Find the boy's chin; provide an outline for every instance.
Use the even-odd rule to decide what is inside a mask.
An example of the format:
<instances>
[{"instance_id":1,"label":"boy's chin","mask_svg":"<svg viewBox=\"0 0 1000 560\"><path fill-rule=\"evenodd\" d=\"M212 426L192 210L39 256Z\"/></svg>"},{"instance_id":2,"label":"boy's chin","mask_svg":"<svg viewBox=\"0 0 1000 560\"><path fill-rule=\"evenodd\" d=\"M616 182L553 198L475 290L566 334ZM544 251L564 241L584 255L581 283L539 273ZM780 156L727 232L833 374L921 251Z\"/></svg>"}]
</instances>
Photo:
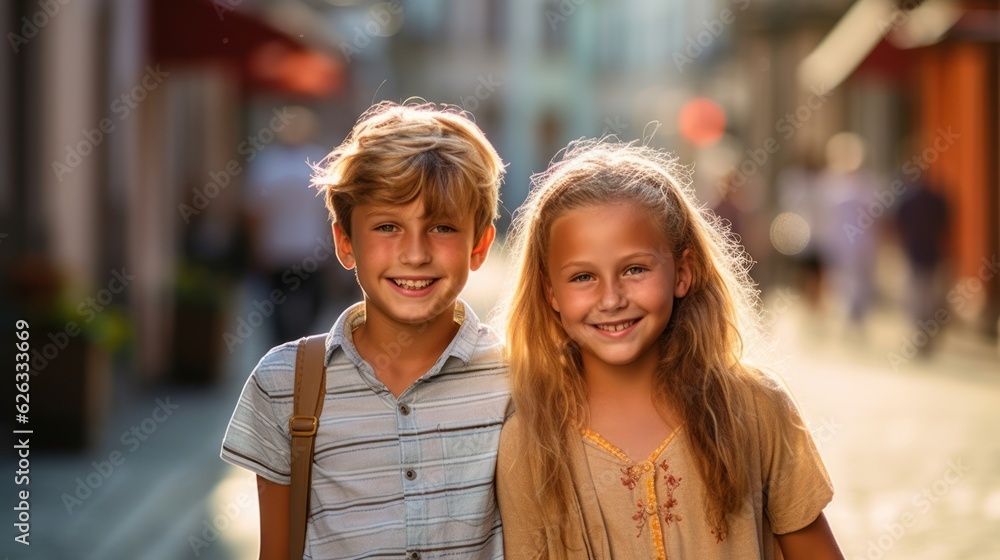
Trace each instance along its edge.
<instances>
[{"instance_id":1,"label":"boy's chin","mask_svg":"<svg viewBox=\"0 0 1000 560\"><path fill-rule=\"evenodd\" d=\"M456 301L448 302L430 302L418 304L400 305L389 304L382 309L394 321L398 323L415 327L423 326L441 319L443 314L453 315Z\"/></svg>"}]
</instances>

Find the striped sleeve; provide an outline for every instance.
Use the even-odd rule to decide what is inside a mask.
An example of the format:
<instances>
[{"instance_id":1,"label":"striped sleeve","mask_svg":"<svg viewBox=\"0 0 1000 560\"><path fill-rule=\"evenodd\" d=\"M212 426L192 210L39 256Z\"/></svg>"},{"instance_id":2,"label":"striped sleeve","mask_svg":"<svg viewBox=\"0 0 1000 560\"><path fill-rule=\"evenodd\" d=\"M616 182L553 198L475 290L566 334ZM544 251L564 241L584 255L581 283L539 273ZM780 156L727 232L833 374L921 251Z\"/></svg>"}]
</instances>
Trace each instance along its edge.
<instances>
[{"instance_id":1,"label":"striped sleeve","mask_svg":"<svg viewBox=\"0 0 1000 560\"><path fill-rule=\"evenodd\" d=\"M244 387L225 434L220 455L224 461L249 470L275 483L290 485L290 434L287 423L292 407L290 389L293 382L296 348L295 344L286 344L273 349L265 355L251 373Z\"/></svg>"}]
</instances>

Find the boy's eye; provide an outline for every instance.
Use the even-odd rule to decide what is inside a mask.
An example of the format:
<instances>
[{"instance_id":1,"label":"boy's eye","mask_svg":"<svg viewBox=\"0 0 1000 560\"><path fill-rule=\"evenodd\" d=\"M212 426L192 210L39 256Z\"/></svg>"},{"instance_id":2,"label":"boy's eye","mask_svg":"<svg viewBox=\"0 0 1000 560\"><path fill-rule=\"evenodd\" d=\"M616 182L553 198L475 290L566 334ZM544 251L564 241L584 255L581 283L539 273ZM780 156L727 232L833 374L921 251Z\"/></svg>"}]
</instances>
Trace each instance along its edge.
<instances>
[{"instance_id":1,"label":"boy's eye","mask_svg":"<svg viewBox=\"0 0 1000 560\"><path fill-rule=\"evenodd\" d=\"M446 225L438 225L433 227L431 232L440 233L449 233L457 231L454 227Z\"/></svg>"},{"instance_id":2,"label":"boy's eye","mask_svg":"<svg viewBox=\"0 0 1000 560\"><path fill-rule=\"evenodd\" d=\"M395 226L391 224L384 224L374 227L375 231L386 232L391 232L395 231Z\"/></svg>"}]
</instances>

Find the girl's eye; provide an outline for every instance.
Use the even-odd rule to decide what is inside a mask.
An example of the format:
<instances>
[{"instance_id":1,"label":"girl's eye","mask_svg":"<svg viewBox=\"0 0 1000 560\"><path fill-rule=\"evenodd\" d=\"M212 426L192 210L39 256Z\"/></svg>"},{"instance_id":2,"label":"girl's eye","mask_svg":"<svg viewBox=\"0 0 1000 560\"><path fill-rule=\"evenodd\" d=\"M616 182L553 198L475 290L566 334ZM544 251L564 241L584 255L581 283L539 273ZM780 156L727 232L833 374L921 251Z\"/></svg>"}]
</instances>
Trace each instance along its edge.
<instances>
[{"instance_id":1,"label":"girl's eye","mask_svg":"<svg viewBox=\"0 0 1000 560\"><path fill-rule=\"evenodd\" d=\"M647 270L645 267L637 266L633 266L626 270L625 274L627 275L631 275L638 274Z\"/></svg>"},{"instance_id":2,"label":"girl's eye","mask_svg":"<svg viewBox=\"0 0 1000 560\"><path fill-rule=\"evenodd\" d=\"M593 277L589 274L582 274L575 276L570 279L571 282L585 282L590 281Z\"/></svg>"}]
</instances>

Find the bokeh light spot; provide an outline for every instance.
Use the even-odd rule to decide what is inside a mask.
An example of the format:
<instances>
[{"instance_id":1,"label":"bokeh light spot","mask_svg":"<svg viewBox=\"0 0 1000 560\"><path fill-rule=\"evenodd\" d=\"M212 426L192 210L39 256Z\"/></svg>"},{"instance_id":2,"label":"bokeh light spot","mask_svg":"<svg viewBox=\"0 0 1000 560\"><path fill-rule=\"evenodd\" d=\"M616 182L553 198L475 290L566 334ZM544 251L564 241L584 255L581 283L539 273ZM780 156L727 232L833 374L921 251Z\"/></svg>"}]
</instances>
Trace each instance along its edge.
<instances>
[{"instance_id":1,"label":"bokeh light spot","mask_svg":"<svg viewBox=\"0 0 1000 560\"><path fill-rule=\"evenodd\" d=\"M778 252L787 255L794 255L800 253L808 244L811 234L810 227L803 217L792 212L784 212L775 217L770 226L770 239L773 246Z\"/></svg>"},{"instance_id":2,"label":"bokeh light spot","mask_svg":"<svg viewBox=\"0 0 1000 560\"><path fill-rule=\"evenodd\" d=\"M718 104L708 98L695 98L684 104L679 113L678 127L683 138L693 145L699 147L710 146L718 142L724 133L726 120L724 111Z\"/></svg>"}]
</instances>

